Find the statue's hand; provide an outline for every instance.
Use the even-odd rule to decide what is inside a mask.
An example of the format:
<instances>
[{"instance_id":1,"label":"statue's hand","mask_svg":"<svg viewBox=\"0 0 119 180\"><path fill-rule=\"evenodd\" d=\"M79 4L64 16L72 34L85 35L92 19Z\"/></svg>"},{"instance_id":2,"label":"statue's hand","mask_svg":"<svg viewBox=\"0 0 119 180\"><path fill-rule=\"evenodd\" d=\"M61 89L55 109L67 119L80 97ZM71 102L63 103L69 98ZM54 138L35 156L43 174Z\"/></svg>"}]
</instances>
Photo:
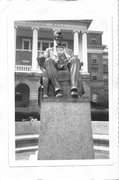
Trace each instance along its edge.
<instances>
[{"instance_id":1,"label":"statue's hand","mask_svg":"<svg viewBox=\"0 0 119 180\"><path fill-rule=\"evenodd\" d=\"M42 54L43 55L41 55L38 57L42 59L46 57Z\"/></svg>"}]
</instances>

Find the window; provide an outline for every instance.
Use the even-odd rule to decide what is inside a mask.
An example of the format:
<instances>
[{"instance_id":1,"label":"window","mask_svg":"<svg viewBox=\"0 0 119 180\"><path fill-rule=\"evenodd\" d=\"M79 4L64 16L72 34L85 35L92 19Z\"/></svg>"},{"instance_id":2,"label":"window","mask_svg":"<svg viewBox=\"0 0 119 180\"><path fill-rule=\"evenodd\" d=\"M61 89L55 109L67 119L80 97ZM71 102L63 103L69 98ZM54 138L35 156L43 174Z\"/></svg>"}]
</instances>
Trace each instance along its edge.
<instances>
[{"instance_id":1,"label":"window","mask_svg":"<svg viewBox=\"0 0 119 180\"><path fill-rule=\"evenodd\" d=\"M92 76L92 80L97 80L97 76L93 75L95 76Z\"/></svg>"},{"instance_id":2,"label":"window","mask_svg":"<svg viewBox=\"0 0 119 180\"><path fill-rule=\"evenodd\" d=\"M96 45L97 44L97 40L94 36L92 39L91 37L91 43L92 45Z\"/></svg>"},{"instance_id":3,"label":"window","mask_svg":"<svg viewBox=\"0 0 119 180\"><path fill-rule=\"evenodd\" d=\"M42 51L44 51L49 47L49 43L47 42L42 42Z\"/></svg>"},{"instance_id":4,"label":"window","mask_svg":"<svg viewBox=\"0 0 119 180\"><path fill-rule=\"evenodd\" d=\"M23 39L22 42L22 49L25 50L31 50L31 40L29 39Z\"/></svg>"},{"instance_id":5,"label":"window","mask_svg":"<svg viewBox=\"0 0 119 180\"><path fill-rule=\"evenodd\" d=\"M23 98L21 93L20 92L16 92L15 97L15 101L22 101Z\"/></svg>"},{"instance_id":6,"label":"window","mask_svg":"<svg viewBox=\"0 0 119 180\"><path fill-rule=\"evenodd\" d=\"M53 46L53 42L45 41L38 41L38 50L40 51L44 51L49 47Z\"/></svg>"},{"instance_id":7,"label":"window","mask_svg":"<svg viewBox=\"0 0 119 180\"><path fill-rule=\"evenodd\" d=\"M38 50L42 49L41 48L41 42L38 41Z\"/></svg>"},{"instance_id":8,"label":"window","mask_svg":"<svg viewBox=\"0 0 119 180\"><path fill-rule=\"evenodd\" d=\"M54 42L52 41L44 41L46 40L42 41L43 40L39 41L38 42L38 51L45 51L47 48L52 47L54 46ZM63 42L64 47L67 47L67 42Z\"/></svg>"},{"instance_id":9,"label":"window","mask_svg":"<svg viewBox=\"0 0 119 180\"><path fill-rule=\"evenodd\" d=\"M103 79L106 80L108 80L108 74L106 73L103 74Z\"/></svg>"},{"instance_id":10,"label":"window","mask_svg":"<svg viewBox=\"0 0 119 180\"><path fill-rule=\"evenodd\" d=\"M92 63L95 64L97 63L97 59L92 59Z\"/></svg>"},{"instance_id":11,"label":"window","mask_svg":"<svg viewBox=\"0 0 119 180\"><path fill-rule=\"evenodd\" d=\"M91 58L92 62L92 64L97 64L97 55L93 54L92 54Z\"/></svg>"},{"instance_id":12,"label":"window","mask_svg":"<svg viewBox=\"0 0 119 180\"><path fill-rule=\"evenodd\" d=\"M103 65L107 65L108 63L106 59L103 60Z\"/></svg>"},{"instance_id":13,"label":"window","mask_svg":"<svg viewBox=\"0 0 119 180\"><path fill-rule=\"evenodd\" d=\"M98 69L96 68L92 68L91 73L92 80L97 80L98 78Z\"/></svg>"},{"instance_id":14,"label":"window","mask_svg":"<svg viewBox=\"0 0 119 180\"><path fill-rule=\"evenodd\" d=\"M24 84L18 84L15 89L15 107L28 107L29 105L29 99L30 91L29 86L23 83Z\"/></svg>"},{"instance_id":15,"label":"window","mask_svg":"<svg viewBox=\"0 0 119 180\"><path fill-rule=\"evenodd\" d=\"M108 68L108 62L105 58L105 60L103 60L103 68L106 69Z\"/></svg>"},{"instance_id":16,"label":"window","mask_svg":"<svg viewBox=\"0 0 119 180\"><path fill-rule=\"evenodd\" d=\"M108 68L107 64L103 64L103 68L106 69Z\"/></svg>"}]
</instances>

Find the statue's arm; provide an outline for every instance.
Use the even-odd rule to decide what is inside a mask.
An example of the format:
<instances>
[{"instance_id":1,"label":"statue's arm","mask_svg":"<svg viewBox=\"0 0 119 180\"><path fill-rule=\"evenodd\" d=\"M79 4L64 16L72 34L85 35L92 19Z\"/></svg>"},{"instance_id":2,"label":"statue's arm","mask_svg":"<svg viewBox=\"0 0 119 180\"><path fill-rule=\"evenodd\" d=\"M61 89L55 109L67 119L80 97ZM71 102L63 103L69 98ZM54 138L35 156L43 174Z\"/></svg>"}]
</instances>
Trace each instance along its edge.
<instances>
[{"instance_id":1,"label":"statue's arm","mask_svg":"<svg viewBox=\"0 0 119 180\"><path fill-rule=\"evenodd\" d=\"M74 57L74 53L72 49L70 49L71 58L72 57Z\"/></svg>"}]
</instances>

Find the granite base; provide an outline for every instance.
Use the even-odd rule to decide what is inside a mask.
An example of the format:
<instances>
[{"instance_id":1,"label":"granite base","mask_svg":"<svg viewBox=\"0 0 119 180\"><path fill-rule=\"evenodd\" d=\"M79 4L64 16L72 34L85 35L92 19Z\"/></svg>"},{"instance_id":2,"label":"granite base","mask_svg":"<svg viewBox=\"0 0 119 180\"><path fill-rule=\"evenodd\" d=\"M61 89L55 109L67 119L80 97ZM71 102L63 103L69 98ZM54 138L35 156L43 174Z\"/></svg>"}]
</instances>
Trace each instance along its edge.
<instances>
[{"instance_id":1,"label":"granite base","mask_svg":"<svg viewBox=\"0 0 119 180\"><path fill-rule=\"evenodd\" d=\"M53 100L49 101L45 101L41 103L41 119L40 132L39 141L38 156L38 160L64 160L93 159L94 157L93 141L92 137L92 133L90 109L90 104L86 99L84 102L79 100L68 101Z\"/></svg>"}]
</instances>

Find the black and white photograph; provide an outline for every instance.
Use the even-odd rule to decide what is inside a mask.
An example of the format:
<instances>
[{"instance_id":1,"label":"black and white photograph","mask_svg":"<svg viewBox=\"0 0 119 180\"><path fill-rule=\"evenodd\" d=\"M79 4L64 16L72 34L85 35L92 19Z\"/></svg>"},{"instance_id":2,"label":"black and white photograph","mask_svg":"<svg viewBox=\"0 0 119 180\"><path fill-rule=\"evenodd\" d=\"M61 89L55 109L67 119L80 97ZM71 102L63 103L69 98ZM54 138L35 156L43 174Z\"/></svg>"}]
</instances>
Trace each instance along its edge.
<instances>
[{"instance_id":1,"label":"black and white photograph","mask_svg":"<svg viewBox=\"0 0 119 180\"><path fill-rule=\"evenodd\" d=\"M108 93L108 44L104 45L102 41L104 31L89 30L92 23L95 24L95 20L87 20L73 20L29 21L17 21L14 23L15 27L15 45L16 49L15 60L15 144L16 160L28 159L30 160L33 156L39 160L57 160L90 159L109 159L109 113L108 106L109 102ZM106 27L107 22L104 21ZM38 153L38 157L35 157Z\"/></svg>"},{"instance_id":2,"label":"black and white photograph","mask_svg":"<svg viewBox=\"0 0 119 180\"><path fill-rule=\"evenodd\" d=\"M118 24L117 20L118 4L116 0L95 1L79 0L72 1L54 0L34 1L30 0L14 1L1 1L0 15L0 21L2 25L0 29L0 44L1 50L0 54L1 64L1 92L0 135L2 146L0 153L0 168L2 173L0 179L38 179L43 180L54 179L58 180L63 179L75 180L82 179L94 180L119 179L118 169L119 167L118 159L119 155L118 124Z\"/></svg>"}]
</instances>

